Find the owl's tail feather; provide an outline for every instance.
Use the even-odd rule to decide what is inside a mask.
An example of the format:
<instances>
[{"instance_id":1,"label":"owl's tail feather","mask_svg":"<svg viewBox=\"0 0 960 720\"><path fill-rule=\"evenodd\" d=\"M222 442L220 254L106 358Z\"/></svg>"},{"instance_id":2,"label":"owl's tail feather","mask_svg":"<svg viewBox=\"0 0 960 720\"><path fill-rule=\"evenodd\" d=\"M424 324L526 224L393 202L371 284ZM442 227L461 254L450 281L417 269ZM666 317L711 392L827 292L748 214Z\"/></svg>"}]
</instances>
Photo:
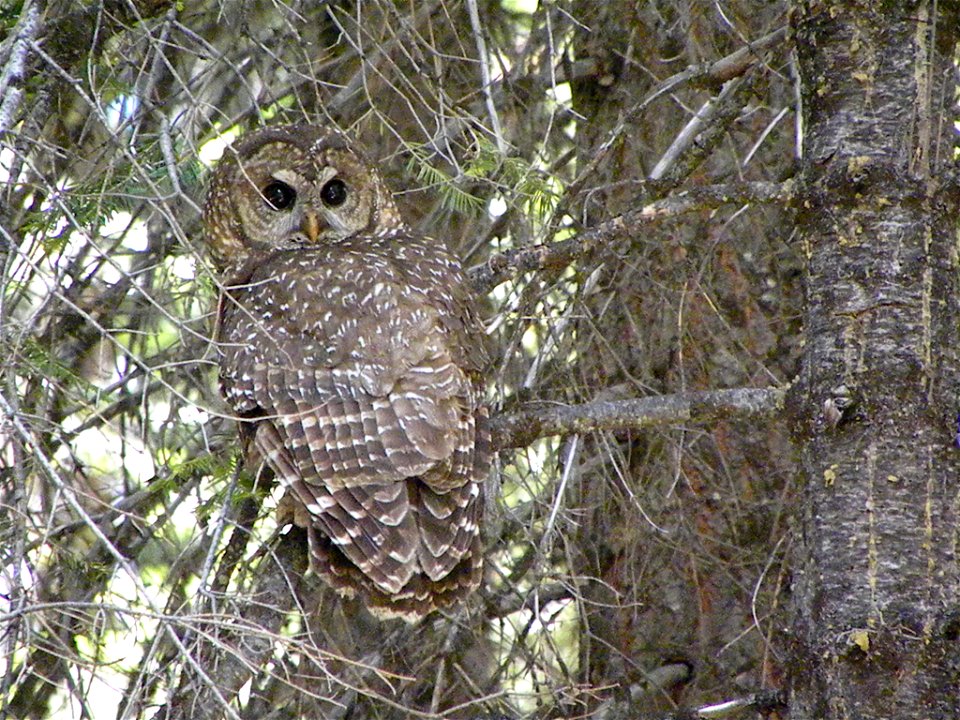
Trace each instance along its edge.
<instances>
[{"instance_id":1,"label":"owl's tail feather","mask_svg":"<svg viewBox=\"0 0 960 720\"><path fill-rule=\"evenodd\" d=\"M445 608L461 601L474 592L481 582L483 569L482 550L479 534L475 534L468 554L461 558L447 575L436 582L423 573L416 573L398 593L385 593L353 563L347 559L339 548L316 527L308 528L312 568L338 593L347 597L353 597L359 594L370 611L381 619L400 618L408 622L416 622L434 610Z\"/></svg>"}]
</instances>

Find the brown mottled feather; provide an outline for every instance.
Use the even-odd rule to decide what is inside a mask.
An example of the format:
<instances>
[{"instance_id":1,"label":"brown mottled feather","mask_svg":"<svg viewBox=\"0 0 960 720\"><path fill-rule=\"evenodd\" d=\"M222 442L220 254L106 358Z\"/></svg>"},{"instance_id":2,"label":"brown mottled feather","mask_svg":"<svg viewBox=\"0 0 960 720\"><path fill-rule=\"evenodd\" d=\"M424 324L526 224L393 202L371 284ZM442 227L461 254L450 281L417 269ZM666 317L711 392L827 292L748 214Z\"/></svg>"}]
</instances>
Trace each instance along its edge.
<instances>
[{"instance_id":1,"label":"brown mottled feather","mask_svg":"<svg viewBox=\"0 0 960 720\"><path fill-rule=\"evenodd\" d=\"M482 571L479 528L483 504L482 491L490 456L480 372L486 362L482 332L467 301L466 282L456 262L432 242L397 232L377 237L359 237L331 246L268 254L226 292L220 311L221 390L236 410L255 424L254 443L259 453L311 514L310 537L314 568L335 588L349 594L360 592L375 612L413 618L463 597L478 585Z\"/></svg>"}]
</instances>

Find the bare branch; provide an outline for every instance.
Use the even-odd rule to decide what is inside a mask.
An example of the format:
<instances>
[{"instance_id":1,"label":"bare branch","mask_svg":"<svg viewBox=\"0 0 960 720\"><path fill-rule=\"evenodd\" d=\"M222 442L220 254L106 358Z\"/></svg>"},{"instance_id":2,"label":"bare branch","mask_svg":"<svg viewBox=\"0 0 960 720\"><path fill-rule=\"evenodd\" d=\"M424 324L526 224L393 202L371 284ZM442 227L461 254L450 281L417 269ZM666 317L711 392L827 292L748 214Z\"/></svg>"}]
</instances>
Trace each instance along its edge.
<instances>
[{"instance_id":1,"label":"bare branch","mask_svg":"<svg viewBox=\"0 0 960 720\"><path fill-rule=\"evenodd\" d=\"M782 28L714 63L698 67L692 67L665 80L639 102L627 110L597 149L593 156L567 189L567 198L575 197L583 187L586 181L607 159L627 131L653 102L689 82L696 80L727 84L718 97L707 102L697 117L707 112L710 121L694 118L697 128L706 127L704 135L695 146L691 144L696 132L683 142L683 148L687 153L685 162L680 162L681 157L675 141L668 163L664 164L665 157L658 165L658 174L651 177L662 177L662 191L674 187L713 150L727 126L735 117L739 101L751 87L751 83L740 82L761 58L759 53L773 48L786 37L786 28ZM567 210L563 201L554 217L559 217ZM667 170L675 165L679 167L668 174Z\"/></svg>"},{"instance_id":2,"label":"bare branch","mask_svg":"<svg viewBox=\"0 0 960 720\"><path fill-rule=\"evenodd\" d=\"M758 75L757 68L751 68L746 75L736 77L728 82L717 96L708 100L679 133L671 146L656 164L648 179L658 181L661 189L677 187L710 155L726 135L728 129L740 115L742 109L747 103Z\"/></svg>"},{"instance_id":3,"label":"bare branch","mask_svg":"<svg viewBox=\"0 0 960 720\"><path fill-rule=\"evenodd\" d=\"M613 720L617 718L650 717L640 709L646 707L651 697L670 690L689 681L693 675L693 669L688 663L670 663L649 672L642 683L632 684L629 689L629 699L610 699L593 716L599 720ZM748 710L766 717L774 711L787 709L786 696L782 691L771 689L756 692L742 697L689 709L683 709L668 715L661 716L661 720L713 720L739 716Z\"/></svg>"},{"instance_id":4,"label":"bare branch","mask_svg":"<svg viewBox=\"0 0 960 720\"><path fill-rule=\"evenodd\" d=\"M662 180L669 170L675 166L683 155L689 152L695 141L704 131L708 129L725 113L738 112L741 105L736 99L744 82L743 77L736 77L728 82L718 96L705 102L700 109L677 136L672 144L657 163L649 176L651 180Z\"/></svg>"},{"instance_id":5,"label":"bare branch","mask_svg":"<svg viewBox=\"0 0 960 720\"><path fill-rule=\"evenodd\" d=\"M39 19L40 11L38 2L27 2L14 31L10 37L9 53L0 74L0 97L4 97L0 105L0 135L4 134L13 126L15 113L23 92L17 85L23 79L30 42L34 39L40 24Z\"/></svg>"},{"instance_id":6,"label":"bare branch","mask_svg":"<svg viewBox=\"0 0 960 720\"><path fill-rule=\"evenodd\" d=\"M493 422L494 446L500 449L523 447L542 437L600 431L617 431L734 417L771 417L782 411L786 390L782 388L739 388L648 397L621 401L602 401L571 406L567 405L529 404L522 411L496 417Z\"/></svg>"},{"instance_id":7,"label":"bare branch","mask_svg":"<svg viewBox=\"0 0 960 720\"><path fill-rule=\"evenodd\" d=\"M670 91L686 82L702 82L706 81L718 83L726 82L743 74L762 59L762 53L772 49L787 39L787 26L773 31L753 42L714 62L692 66L662 81L653 95L658 96Z\"/></svg>"},{"instance_id":8,"label":"bare branch","mask_svg":"<svg viewBox=\"0 0 960 720\"><path fill-rule=\"evenodd\" d=\"M259 634L208 627L209 637L198 638L198 644L193 649L199 667L204 669L212 682L207 682L196 672L185 669L180 686L162 717L172 720L196 717L218 717L222 700L231 701L255 671L263 666L273 648L273 636L278 632L288 612L295 607L298 586L306 568L305 542L280 541L271 555L261 560L256 585L248 597L236 599L228 614L243 618L248 627L259 628ZM242 527L234 532L246 532Z\"/></svg>"},{"instance_id":9,"label":"bare branch","mask_svg":"<svg viewBox=\"0 0 960 720\"><path fill-rule=\"evenodd\" d=\"M791 179L782 183L764 182L731 183L691 188L648 204L638 210L630 211L560 242L511 250L492 257L486 263L471 269L471 277L478 288L488 291L503 282L522 273L544 269L563 267L578 259L589 257L599 249L607 247L614 238L640 233L642 228L686 213L702 211L728 204L763 203L787 203L794 195L794 184Z\"/></svg>"}]
</instances>

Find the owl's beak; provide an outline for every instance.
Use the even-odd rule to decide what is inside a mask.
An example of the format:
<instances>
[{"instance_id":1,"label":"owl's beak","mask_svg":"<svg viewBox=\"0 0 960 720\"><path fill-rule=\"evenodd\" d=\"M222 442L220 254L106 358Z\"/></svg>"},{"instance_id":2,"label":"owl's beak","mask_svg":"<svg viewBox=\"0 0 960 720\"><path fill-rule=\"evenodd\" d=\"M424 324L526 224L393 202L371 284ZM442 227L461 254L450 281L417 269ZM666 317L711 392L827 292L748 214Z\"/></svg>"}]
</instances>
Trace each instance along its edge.
<instances>
[{"instance_id":1,"label":"owl's beak","mask_svg":"<svg viewBox=\"0 0 960 720\"><path fill-rule=\"evenodd\" d=\"M308 210L305 211L301 220L300 228L304 235L308 238L310 242L316 242L321 230L320 220L314 212Z\"/></svg>"}]
</instances>

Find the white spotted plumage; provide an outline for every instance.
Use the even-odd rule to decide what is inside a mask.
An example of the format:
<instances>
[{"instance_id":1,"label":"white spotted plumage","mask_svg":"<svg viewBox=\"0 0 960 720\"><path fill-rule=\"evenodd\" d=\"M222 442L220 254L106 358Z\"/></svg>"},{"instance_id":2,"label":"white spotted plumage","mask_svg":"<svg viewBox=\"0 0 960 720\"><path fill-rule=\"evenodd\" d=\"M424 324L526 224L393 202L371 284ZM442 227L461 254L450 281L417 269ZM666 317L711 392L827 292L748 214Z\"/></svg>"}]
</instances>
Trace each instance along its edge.
<instances>
[{"instance_id":1,"label":"white spotted plumage","mask_svg":"<svg viewBox=\"0 0 960 720\"><path fill-rule=\"evenodd\" d=\"M374 170L357 155L340 135L304 125L263 130L243 139L216 171L204 216L205 235L223 275L225 289L220 302L218 332L222 393L240 418L250 462L265 462L307 513L312 567L343 595L361 595L375 613L412 619L466 596L480 583L482 568L480 533L484 483L490 456L482 376L486 364L485 337L477 319L476 301L457 261L435 240L415 235L403 225L393 201ZM342 210L321 205L310 177L327 182L334 176L346 185L352 205ZM296 204L282 211L268 205L262 188L271 181L299 182L295 188ZM280 212L303 213L295 217L275 217Z\"/></svg>"}]
</instances>

